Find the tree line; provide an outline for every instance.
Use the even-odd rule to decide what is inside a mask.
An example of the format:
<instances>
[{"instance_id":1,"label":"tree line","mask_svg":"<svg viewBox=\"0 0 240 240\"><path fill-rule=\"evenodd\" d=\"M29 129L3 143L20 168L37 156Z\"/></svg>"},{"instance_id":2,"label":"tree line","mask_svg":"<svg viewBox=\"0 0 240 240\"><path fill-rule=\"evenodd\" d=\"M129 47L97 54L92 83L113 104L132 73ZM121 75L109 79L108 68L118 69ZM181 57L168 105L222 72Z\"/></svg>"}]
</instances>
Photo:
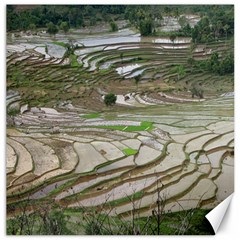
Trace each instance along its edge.
<instances>
[{"instance_id":1,"label":"tree line","mask_svg":"<svg viewBox=\"0 0 240 240\"><path fill-rule=\"evenodd\" d=\"M234 5L37 5L33 8L19 11L14 5L7 5L7 31L18 30L31 30L37 28L45 28L50 25L53 30L53 33L57 31L56 28L67 32L69 28L92 26L104 21L109 23L111 31L117 31L117 26L114 22L119 19L124 19L129 21L131 25L137 28L143 36L153 35L156 31L156 27L160 26L164 16L171 16L177 18L181 28L180 30L175 32L176 35L181 36L188 36L192 37L194 42L206 42L223 37L227 37L234 34ZM191 28L186 18L181 14L200 14L201 19L195 27Z\"/></svg>"},{"instance_id":2,"label":"tree line","mask_svg":"<svg viewBox=\"0 0 240 240\"><path fill-rule=\"evenodd\" d=\"M125 7L124 5L60 5L37 5L31 9L22 10L20 11L13 5L7 5L7 31L18 30L29 30L33 24L38 28L45 28L47 24L52 23L52 24L60 26L61 22L65 22L71 27L83 27L87 25L94 25L98 22L106 20L111 20L114 15L119 16L124 13Z\"/></svg>"}]
</instances>

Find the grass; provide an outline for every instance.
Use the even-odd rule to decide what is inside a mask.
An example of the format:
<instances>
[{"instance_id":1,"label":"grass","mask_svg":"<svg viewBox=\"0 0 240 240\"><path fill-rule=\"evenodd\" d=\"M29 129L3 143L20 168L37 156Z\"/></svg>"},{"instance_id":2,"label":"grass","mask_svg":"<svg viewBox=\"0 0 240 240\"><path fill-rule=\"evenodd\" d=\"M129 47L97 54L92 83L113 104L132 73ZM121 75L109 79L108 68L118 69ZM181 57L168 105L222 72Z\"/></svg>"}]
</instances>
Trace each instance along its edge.
<instances>
[{"instance_id":1,"label":"grass","mask_svg":"<svg viewBox=\"0 0 240 240\"><path fill-rule=\"evenodd\" d=\"M52 44L54 44L65 48L66 47L66 43L62 42L53 41Z\"/></svg>"},{"instance_id":2,"label":"grass","mask_svg":"<svg viewBox=\"0 0 240 240\"><path fill-rule=\"evenodd\" d=\"M210 210L196 209L194 211L190 210L186 211L176 212L164 214L161 216L162 220L160 224L160 235L178 235L179 230L181 230L182 223L183 219L187 219L191 222L188 230L182 234L187 235L214 235L214 231L205 216ZM151 225L151 228L145 228L146 224L149 220L148 217L141 217L135 219L135 225L139 227L140 232L149 235L155 235L158 233L156 232L157 226L157 221L156 216L151 216L149 224ZM80 220L85 209L77 208L67 209L66 208L65 213L69 216L77 216ZM103 222L111 221L111 226L114 229L115 224L119 225L122 224L118 217L112 217L108 220L105 215L101 216L98 216L99 221L102 217L106 218ZM111 206L115 206L119 204L123 203L130 200L126 198L122 198L108 203ZM141 197L142 192L138 192L134 194L134 198ZM155 228L154 233L152 232ZM112 222L113 218L115 220ZM185 216L189 216L188 218ZM127 222L124 223L127 224Z\"/></svg>"},{"instance_id":3,"label":"grass","mask_svg":"<svg viewBox=\"0 0 240 240\"><path fill-rule=\"evenodd\" d=\"M132 234L132 220L127 220L121 219L117 216L112 216L106 215L103 211L98 212L95 208L89 208L87 209L78 207L76 208L70 208L56 209L49 211L47 216L49 220L57 223L61 230L62 235L70 234L73 235L86 234L109 235L109 233L114 234L121 234L128 235ZM180 234L187 235L214 235L214 231L205 216L210 210L196 209L194 211L190 210L180 212L168 213L161 215L160 231L160 235L176 235ZM149 217L140 217L136 215L134 221L134 225L137 226L140 234L157 235L157 231L158 225L157 216L153 215ZM19 235L20 227L17 223L18 220L20 224L25 222L25 218L21 217L15 217L6 221L7 235ZM34 215L27 215L28 217L29 224L34 224L34 226L32 234L37 234L42 235L47 232L36 232L39 228L39 223L42 222L42 216L37 211ZM129 198L123 198L111 202L111 207L129 200ZM189 228L182 232L182 227L185 221L190 223ZM98 226L105 226L102 228L90 228L91 232L88 232L89 224ZM132 197L137 198L142 197L143 192L136 192ZM28 234L27 228L23 228L22 236ZM53 229L49 229L48 234L53 234ZM119 232L123 224L128 228L124 228ZM25 204L32 206L31 202ZM74 224L75 231L72 232ZM25 206L24 202L22 206ZM90 214L83 215L87 213Z\"/></svg>"},{"instance_id":4,"label":"grass","mask_svg":"<svg viewBox=\"0 0 240 240\"><path fill-rule=\"evenodd\" d=\"M139 152L138 151L138 150L133 149L129 148L125 148L127 149L123 149L123 153L128 156L134 155Z\"/></svg>"},{"instance_id":5,"label":"grass","mask_svg":"<svg viewBox=\"0 0 240 240\"><path fill-rule=\"evenodd\" d=\"M130 199L138 199L142 198L144 194L143 191L140 191L135 193L131 196L129 196L115 200L107 202L106 205L107 206L116 206L120 204L130 202Z\"/></svg>"},{"instance_id":6,"label":"grass","mask_svg":"<svg viewBox=\"0 0 240 240\"><path fill-rule=\"evenodd\" d=\"M145 130L149 130L149 131L153 129L154 127L153 128L153 123L151 122L143 121L145 122L141 122L141 126L146 128L145 129Z\"/></svg>"},{"instance_id":7,"label":"grass","mask_svg":"<svg viewBox=\"0 0 240 240\"><path fill-rule=\"evenodd\" d=\"M7 112L9 116L15 116L20 113L20 110L15 108L11 108L7 110L9 111Z\"/></svg>"},{"instance_id":8,"label":"grass","mask_svg":"<svg viewBox=\"0 0 240 240\"><path fill-rule=\"evenodd\" d=\"M81 115L82 118L90 119L99 118L100 117L100 113L93 113L89 114Z\"/></svg>"},{"instance_id":9,"label":"grass","mask_svg":"<svg viewBox=\"0 0 240 240\"><path fill-rule=\"evenodd\" d=\"M71 54L69 58L70 58L71 66L72 67L78 67L82 65L80 64L79 64L77 60L77 56L73 54Z\"/></svg>"},{"instance_id":10,"label":"grass","mask_svg":"<svg viewBox=\"0 0 240 240\"><path fill-rule=\"evenodd\" d=\"M214 235L214 232L210 224L206 218L205 219L205 215L209 212L209 210L197 209L195 210L194 210L190 220L190 228L183 234L186 235ZM160 235L177 235L179 230L180 230L181 223L185 216L190 213L191 210L188 211L176 212L164 214L162 217L164 220L161 222L160 227ZM147 220L147 217L143 217L136 220L138 221L135 223L140 225L140 229L142 229L145 224ZM156 220L153 216L151 221L153 228L153 229L157 227L157 222ZM152 235L150 228L148 234Z\"/></svg>"}]
</instances>

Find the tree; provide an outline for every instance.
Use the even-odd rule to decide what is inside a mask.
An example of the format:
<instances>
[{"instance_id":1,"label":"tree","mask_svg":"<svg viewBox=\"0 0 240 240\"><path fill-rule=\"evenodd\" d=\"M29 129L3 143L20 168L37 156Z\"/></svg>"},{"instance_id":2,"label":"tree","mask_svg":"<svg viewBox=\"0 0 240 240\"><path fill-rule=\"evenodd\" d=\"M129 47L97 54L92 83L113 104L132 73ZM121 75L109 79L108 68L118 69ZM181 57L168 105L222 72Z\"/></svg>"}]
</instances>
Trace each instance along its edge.
<instances>
[{"instance_id":1,"label":"tree","mask_svg":"<svg viewBox=\"0 0 240 240\"><path fill-rule=\"evenodd\" d=\"M112 106L116 103L117 97L115 94L111 93L107 94L106 94L104 98L104 102L106 105L107 106Z\"/></svg>"},{"instance_id":2,"label":"tree","mask_svg":"<svg viewBox=\"0 0 240 240\"><path fill-rule=\"evenodd\" d=\"M140 21L139 29L142 36L148 36L152 34L153 28L153 22L150 18L148 19L147 19Z\"/></svg>"},{"instance_id":3,"label":"tree","mask_svg":"<svg viewBox=\"0 0 240 240\"><path fill-rule=\"evenodd\" d=\"M210 71L213 73L215 73L221 75L230 74L234 72L234 57L233 53L230 53L226 55L223 59L219 59L219 56L217 52L213 52L210 58L210 59L202 61L195 61L194 65L197 65L197 67L202 69L206 71ZM189 65L189 62L188 63Z\"/></svg>"},{"instance_id":4,"label":"tree","mask_svg":"<svg viewBox=\"0 0 240 240\"><path fill-rule=\"evenodd\" d=\"M199 30L199 26L197 25L196 24L192 30L191 36L194 43L197 43L198 42L200 37Z\"/></svg>"},{"instance_id":5,"label":"tree","mask_svg":"<svg viewBox=\"0 0 240 240\"><path fill-rule=\"evenodd\" d=\"M96 19L95 15L94 17L91 17L90 19L90 23L89 21L90 26L95 26L97 22Z\"/></svg>"},{"instance_id":6,"label":"tree","mask_svg":"<svg viewBox=\"0 0 240 240\"><path fill-rule=\"evenodd\" d=\"M47 25L47 31L50 35L51 34L55 35L58 31L58 29L56 25L55 25L51 22L50 21Z\"/></svg>"},{"instance_id":7,"label":"tree","mask_svg":"<svg viewBox=\"0 0 240 240\"><path fill-rule=\"evenodd\" d=\"M171 11L171 8L167 6L164 7L164 12L167 16L170 15Z\"/></svg>"},{"instance_id":8,"label":"tree","mask_svg":"<svg viewBox=\"0 0 240 240\"><path fill-rule=\"evenodd\" d=\"M61 22L60 27L60 29L64 31L65 34L69 31L70 27L69 29L69 24L66 22Z\"/></svg>"},{"instance_id":9,"label":"tree","mask_svg":"<svg viewBox=\"0 0 240 240\"><path fill-rule=\"evenodd\" d=\"M173 12L173 16L176 18L180 17L179 16L179 10L177 6L176 8L174 8Z\"/></svg>"},{"instance_id":10,"label":"tree","mask_svg":"<svg viewBox=\"0 0 240 240\"><path fill-rule=\"evenodd\" d=\"M138 87L138 83L140 82L141 76L142 75L138 75L134 77L134 79L137 89Z\"/></svg>"},{"instance_id":11,"label":"tree","mask_svg":"<svg viewBox=\"0 0 240 240\"><path fill-rule=\"evenodd\" d=\"M213 52L215 53L212 53L210 60L207 61L207 68L209 71L218 72L219 68L219 56L217 52Z\"/></svg>"},{"instance_id":12,"label":"tree","mask_svg":"<svg viewBox=\"0 0 240 240\"><path fill-rule=\"evenodd\" d=\"M191 74L192 72L192 71L194 64L195 61L193 57L189 57L187 60L188 65L190 65L191 69Z\"/></svg>"},{"instance_id":13,"label":"tree","mask_svg":"<svg viewBox=\"0 0 240 240\"><path fill-rule=\"evenodd\" d=\"M217 35L218 38L220 36L220 32L223 26L222 25L222 21L218 20L216 24L215 31L215 40Z\"/></svg>"},{"instance_id":14,"label":"tree","mask_svg":"<svg viewBox=\"0 0 240 240\"><path fill-rule=\"evenodd\" d=\"M123 53L120 54L121 62L122 64L123 62Z\"/></svg>"},{"instance_id":15,"label":"tree","mask_svg":"<svg viewBox=\"0 0 240 240\"><path fill-rule=\"evenodd\" d=\"M173 50L174 48L174 42L176 38L176 35L175 34L171 34L169 38L170 38L170 40L173 44Z\"/></svg>"},{"instance_id":16,"label":"tree","mask_svg":"<svg viewBox=\"0 0 240 240\"><path fill-rule=\"evenodd\" d=\"M29 26L29 28L31 31L35 31L36 29L36 25L33 23L32 22Z\"/></svg>"},{"instance_id":17,"label":"tree","mask_svg":"<svg viewBox=\"0 0 240 240\"><path fill-rule=\"evenodd\" d=\"M223 28L226 35L226 42L227 40L227 34L230 27L227 23L226 26L225 24Z\"/></svg>"},{"instance_id":18,"label":"tree","mask_svg":"<svg viewBox=\"0 0 240 240\"><path fill-rule=\"evenodd\" d=\"M118 31L118 27L116 23L117 22L112 21L110 22L110 26L111 30L110 28L111 32L113 32Z\"/></svg>"},{"instance_id":19,"label":"tree","mask_svg":"<svg viewBox=\"0 0 240 240\"><path fill-rule=\"evenodd\" d=\"M192 29L188 23L183 27L182 26L181 30L184 34L184 36L191 36L192 30Z\"/></svg>"},{"instance_id":20,"label":"tree","mask_svg":"<svg viewBox=\"0 0 240 240\"><path fill-rule=\"evenodd\" d=\"M234 71L234 57L232 53L229 54L219 63L218 72L220 75L230 74L228 73L233 73Z\"/></svg>"},{"instance_id":21,"label":"tree","mask_svg":"<svg viewBox=\"0 0 240 240\"><path fill-rule=\"evenodd\" d=\"M178 21L178 22L181 27L182 28L187 25L188 22L186 17L185 16L181 16Z\"/></svg>"}]
</instances>

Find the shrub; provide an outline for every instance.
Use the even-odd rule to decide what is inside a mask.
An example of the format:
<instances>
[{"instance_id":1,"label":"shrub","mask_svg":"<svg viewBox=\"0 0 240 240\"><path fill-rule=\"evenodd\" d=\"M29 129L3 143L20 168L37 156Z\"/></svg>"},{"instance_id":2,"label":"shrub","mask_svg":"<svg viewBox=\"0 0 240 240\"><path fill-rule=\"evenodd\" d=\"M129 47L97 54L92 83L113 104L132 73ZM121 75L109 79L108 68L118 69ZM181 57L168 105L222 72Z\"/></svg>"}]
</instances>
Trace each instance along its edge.
<instances>
[{"instance_id":1,"label":"shrub","mask_svg":"<svg viewBox=\"0 0 240 240\"><path fill-rule=\"evenodd\" d=\"M106 106L111 106L115 104L116 103L117 97L115 94L111 93L110 93L106 95L105 94L104 100L104 104L105 102Z\"/></svg>"},{"instance_id":2,"label":"shrub","mask_svg":"<svg viewBox=\"0 0 240 240\"><path fill-rule=\"evenodd\" d=\"M55 35L58 31L58 29L56 25L55 25L51 22L46 25L47 27L47 31L50 35L51 34Z\"/></svg>"},{"instance_id":3,"label":"shrub","mask_svg":"<svg viewBox=\"0 0 240 240\"><path fill-rule=\"evenodd\" d=\"M113 32L118 31L118 27L116 23L117 22L111 21L110 23L111 31Z\"/></svg>"}]
</instances>

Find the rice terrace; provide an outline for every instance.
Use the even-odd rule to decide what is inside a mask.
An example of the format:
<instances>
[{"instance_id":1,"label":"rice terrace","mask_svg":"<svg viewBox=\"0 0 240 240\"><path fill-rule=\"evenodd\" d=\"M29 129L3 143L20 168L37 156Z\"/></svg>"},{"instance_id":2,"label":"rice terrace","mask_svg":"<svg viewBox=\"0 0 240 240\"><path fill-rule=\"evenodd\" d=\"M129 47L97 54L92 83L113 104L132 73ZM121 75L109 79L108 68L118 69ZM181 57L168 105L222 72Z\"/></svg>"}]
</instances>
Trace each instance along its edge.
<instances>
[{"instance_id":1,"label":"rice terrace","mask_svg":"<svg viewBox=\"0 0 240 240\"><path fill-rule=\"evenodd\" d=\"M7 5L7 55L7 97L6 102L7 120L6 155L7 234L12 235L92 235L104 235L213 234L212 230L204 216L233 192L234 186L234 5L44 5Z\"/></svg>"}]
</instances>

